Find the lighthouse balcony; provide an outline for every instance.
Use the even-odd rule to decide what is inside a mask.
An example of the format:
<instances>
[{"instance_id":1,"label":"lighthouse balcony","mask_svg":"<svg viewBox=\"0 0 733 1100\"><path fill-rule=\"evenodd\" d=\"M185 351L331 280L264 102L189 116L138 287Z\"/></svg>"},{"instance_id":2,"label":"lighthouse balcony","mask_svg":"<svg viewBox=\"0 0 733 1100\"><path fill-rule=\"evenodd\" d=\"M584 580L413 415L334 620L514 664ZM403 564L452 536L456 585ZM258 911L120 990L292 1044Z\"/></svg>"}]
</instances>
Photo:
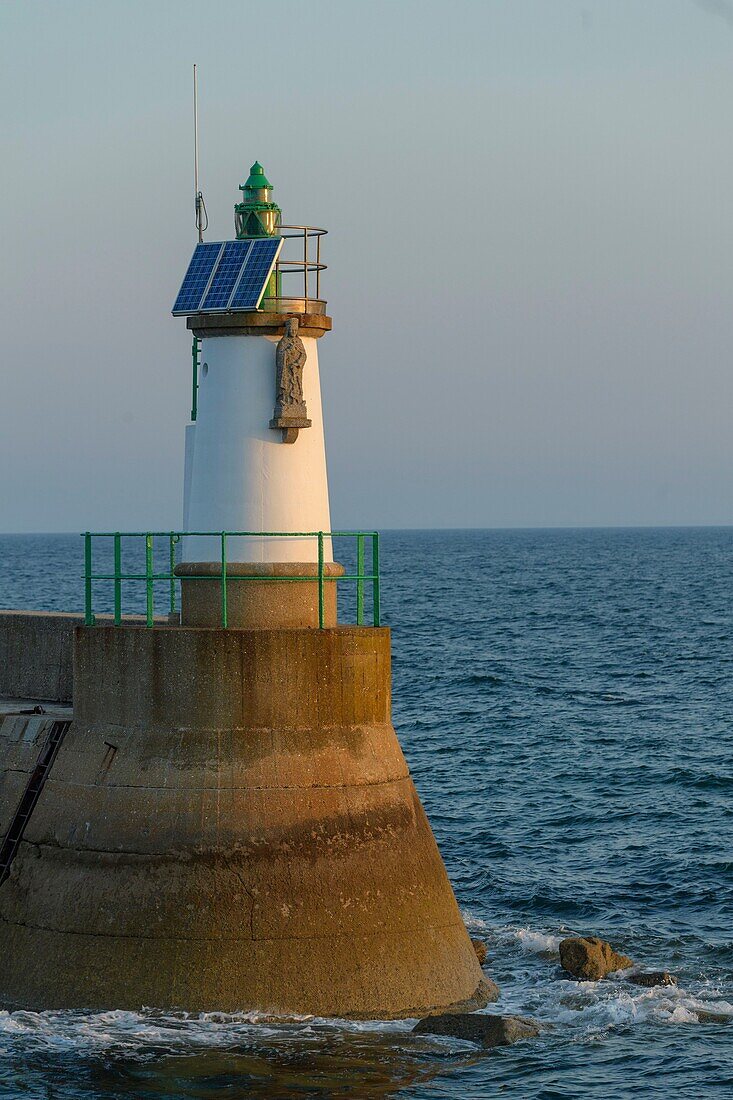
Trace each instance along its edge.
<instances>
[{"instance_id":1,"label":"lighthouse balcony","mask_svg":"<svg viewBox=\"0 0 733 1100\"><path fill-rule=\"evenodd\" d=\"M259 309L267 313L325 316L327 303L322 299L299 297L277 296L263 299Z\"/></svg>"},{"instance_id":2,"label":"lighthouse balcony","mask_svg":"<svg viewBox=\"0 0 733 1100\"><path fill-rule=\"evenodd\" d=\"M299 225L281 225L278 234L283 240L283 246L275 264L273 279L260 304L260 309L269 313L326 315L326 301L321 298L321 273L328 269L321 259L321 239L328 231L318 227Z\"/></svg>"}]
</instances>

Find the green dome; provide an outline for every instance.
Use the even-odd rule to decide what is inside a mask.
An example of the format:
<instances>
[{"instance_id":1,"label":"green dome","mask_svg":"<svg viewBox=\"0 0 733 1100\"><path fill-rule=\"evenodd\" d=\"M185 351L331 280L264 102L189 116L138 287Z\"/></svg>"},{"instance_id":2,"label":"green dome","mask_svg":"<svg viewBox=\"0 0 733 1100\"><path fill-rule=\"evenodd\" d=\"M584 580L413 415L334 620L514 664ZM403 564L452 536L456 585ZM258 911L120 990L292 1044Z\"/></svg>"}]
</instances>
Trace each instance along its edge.
<instances>
[{"instance_id":1,"label":"green dome","mask_svg":"<svg viewBox=\"0 0 733 1100\"><path fill-rule=\"evenodd\" d=\"M252 190L265 188L272 190L272 185L265 175L262 165L257 160L250 168L250 174L245 184L240 186L241 190Z\"/></svg>"}]
</instances>

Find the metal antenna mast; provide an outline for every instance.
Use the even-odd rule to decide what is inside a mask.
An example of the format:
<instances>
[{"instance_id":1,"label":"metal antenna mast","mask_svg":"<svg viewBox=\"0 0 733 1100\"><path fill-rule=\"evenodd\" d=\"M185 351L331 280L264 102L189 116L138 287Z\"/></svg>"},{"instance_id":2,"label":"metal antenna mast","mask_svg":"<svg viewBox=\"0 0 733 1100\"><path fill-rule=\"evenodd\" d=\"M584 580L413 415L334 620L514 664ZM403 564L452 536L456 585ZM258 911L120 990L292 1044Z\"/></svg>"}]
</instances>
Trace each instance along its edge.
<instances>
[{"instance_id":1,"label":"metal antenna mast","mask_svg":"<svg viewBox=\"0 0 733 1100\"><path fill-rule=\"evenodd\" d=\"M206 214L202 193L199 188L199 157L198 134L198 100L197 77L197 66L194 62L193 69L193 93L194 115L194 175L195 197L195 217L199 243L203 243L204 221Z\"/></svg>"}]
</instances>

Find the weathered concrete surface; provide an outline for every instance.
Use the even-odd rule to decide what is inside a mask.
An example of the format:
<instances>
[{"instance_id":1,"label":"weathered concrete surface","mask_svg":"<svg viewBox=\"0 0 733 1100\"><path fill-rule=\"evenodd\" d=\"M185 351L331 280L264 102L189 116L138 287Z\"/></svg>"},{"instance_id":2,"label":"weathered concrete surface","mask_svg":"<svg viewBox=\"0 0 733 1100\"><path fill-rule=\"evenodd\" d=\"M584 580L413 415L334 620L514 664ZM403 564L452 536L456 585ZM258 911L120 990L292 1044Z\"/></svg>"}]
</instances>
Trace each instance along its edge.
<instances>
[{"instance_id":1,"label":"weathered concrete surface","mask_svg":"<svg viewBox=\"0 0 733 1100\"><path fill-rule=\"evenodd\" d=\"M73 709L71 704L48 701L39 702L35 700L0 697L0 717L21 715L32 716L47 714L52 715L56 718L61 718L70 720L73 716Z\"/></svg>"},{"instance_id":2,"label":"weathered concrete surface","mask_svg":"<svg viewBox=\"0 0 733 1100\"><path fill-rule=\"evenodd\" d=\"M284 314L259 311L235 311L224 314L199 314L187 318L187 327L196 336L201 338L222 337L237 335L263 335L283 337L288 319L296 315L299 321L299 332L301 336L319 338L332 329L332 318L324 314L310 313L292 313Z\"/></svg>"},{"instance_id":3,"label":"weathered concrete surface","mask_svg":"<svg viewBox=\"0 0 733 1100\"><path fill-rule=\"evenodd\" d=\"M143 1005L200 1010L257 1009L283 1015L298 1013L359 1017L402 1017L478 1007L487 1001L487 988L390 720L390 657L388 629L340 628L321 631L97 628L76 631L74 717L0 896L0 1001L30 1008L136 1009Z\"/></svg>"},{"instance_id":4,"label":"weathered concrete surface","mask_svg":"<svg viewBox=\"0 0 733 1100\"><path fill-rule=\"evenodd\" d=\"M10 823L53 724L59 717L70 718L70 714L63 708L51 708L48 713L41 715L26 715L5 713L0 716L0 847L3 842Z\"/></svg>"},{"instance_id":5,"label":"weathered concrete surface","mask_svg":"<svg viewBox=\"0 0 733 1100\"><path fill-rule=\"evenodd\" d=\"M276 580L277 577L317 576L318 566L312 563L228 562L227 567L227 620L229 627L285 629L314 628L319 627L319 594L317 581ZM186 562L178 565L175 571L181 579L181 626L218 627L222 622L222 597L220 580L203 580L202 577L221 578L221 565L217 562ZM324 585L324 626L335 626L337 622L337 580L325 580ZM343 577L344 567L336 563L324 563L324 577L329 578ZM272 577L273 581L240 579L254 576Z\"/></svg>"},{"instance_id":6,"label":"weathered concrete surface","mask_svg":"<svg viewBox=\"0 0 733 1100\"><path fill-rule=\"evenodd\" d=\"M0 696L55 702L71 702L73 693L73 680L72 671L74 630L84 622L83 615L66 613L19 610L0 610ZM142 624L144 620L138 616L125 616L124 621L130 624ZM110 622L111 616L99 616L99 622ZM155 619L162 624L165 620Z\"/></svg>"},{"instance_id":7,"label":"weathered concrete surface","mask_svg":"<svg viewBox=\"0 0 733 1100\"><path fill-rule=\"evenodd\" d=\"M83 616L58 613L2 610L0 614L0 695L20 697L27 699L69 702L72 697L72 658L74 629L83 621Z\"/></svg>"}]
</instances>

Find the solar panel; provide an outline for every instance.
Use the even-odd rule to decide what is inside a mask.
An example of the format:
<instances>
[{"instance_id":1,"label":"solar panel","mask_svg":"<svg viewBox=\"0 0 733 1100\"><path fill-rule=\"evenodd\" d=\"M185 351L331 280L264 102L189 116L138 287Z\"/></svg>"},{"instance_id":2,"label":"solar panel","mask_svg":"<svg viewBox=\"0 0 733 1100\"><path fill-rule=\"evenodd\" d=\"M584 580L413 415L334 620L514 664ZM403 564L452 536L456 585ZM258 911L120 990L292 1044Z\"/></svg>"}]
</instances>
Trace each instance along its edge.
<instances>
[{"instance_id":1,"label":"solar panel","mask_svg":"<svg viewBox=\"0 0 733 1100\"><path fill-rule=\"evenodd\" d=\"M197 245L191 260L172 311L175 314L183 314L198 310L199 304L208 284L218 257L222 249L222 242L208 242Z\"/></svg>"},{"instance_id":2,"label":"solar panel","mask_svg":"<svg viewBox=\"0 0 733 1100\"><path fill-rule=\"evenodd\" d=\"M237 240L226 242L213 278L200 308L204 311L223 309L227 307L233 291L251 248L252 240Z\"/></svg>"},{"instance_id":3,"label":"solar panel","mask_svg":"<svg viewBox=\"0 0 733 1100\"><path fill-rule=\"evenodd\" d=\"M234 291L230 305L231 309L258 309L262 295L283 242L281 238L257 238L252 241L253 246Z\"/></svg>"},{"instance_id":4,"label":"solar panel","mask_svg":"<svg viewBox=\"0 0 733 1100\"><path fill-rule=\"evenodd\" d=\"M258 308L268 280L283 244L282 237L239 240L226 242L208 242L197 246L172 311L176 315L229 310L250 310Z\"/></svg>"}]
</instances>

